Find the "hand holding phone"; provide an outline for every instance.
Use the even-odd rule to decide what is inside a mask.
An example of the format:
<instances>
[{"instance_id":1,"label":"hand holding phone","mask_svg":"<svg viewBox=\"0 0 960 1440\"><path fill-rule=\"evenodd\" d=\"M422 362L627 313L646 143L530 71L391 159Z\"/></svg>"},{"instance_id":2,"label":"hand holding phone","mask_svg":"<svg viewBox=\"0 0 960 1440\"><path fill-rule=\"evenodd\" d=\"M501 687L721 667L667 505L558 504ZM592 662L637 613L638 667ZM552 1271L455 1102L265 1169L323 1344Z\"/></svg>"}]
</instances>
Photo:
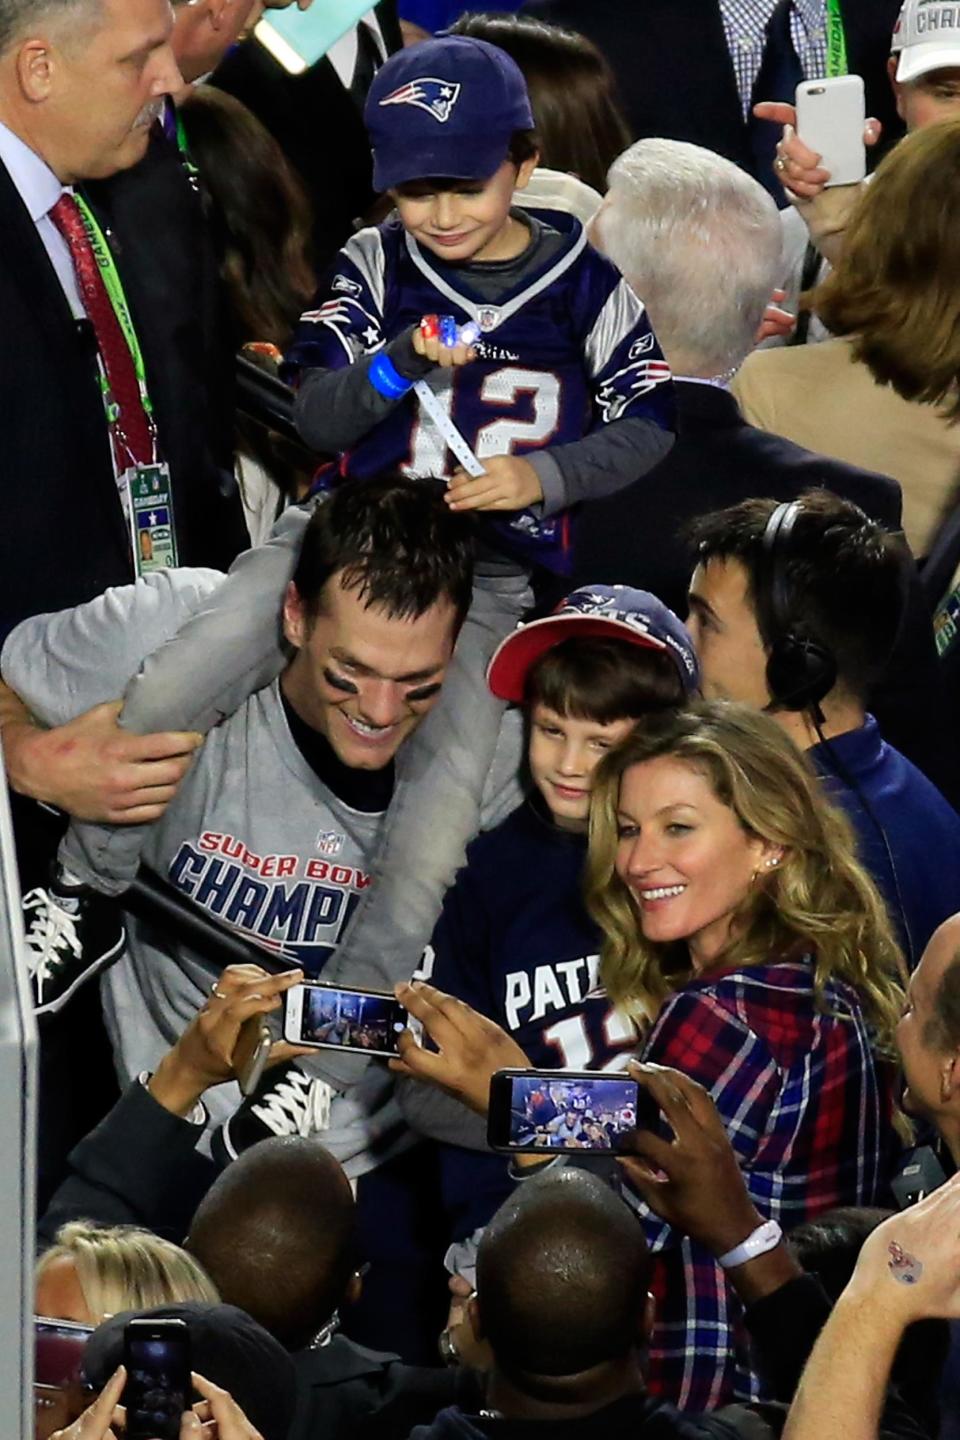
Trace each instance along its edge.
<instances>
[{"instance_id":1,"label":"hand holding phone","mask_svg":"<svg viewBox=\"0 0 960 1440\"><path fill-rule=\"evenodd\" d=\"M628 1181L655 1214L678 1231L695 1239L721 1256L741 1244L766 1218L759 1214L749 1192L722 1119L709 1092L692 1078L666 1066L630 1062L629 1070L663 1118L657 1128L639 1128L625 1139L618 1161ZM665 1128L673 1133L667 1139Z\"/></svg>"},{"instance_id":2,"label":"hand holding phone","mask_svg":"<svg viewBox=\"0 0 960 1440\"><path fill-rule=\"evenodd\" d=\"M124 1365L127 1377L122 1402L126 1408L125 1440L179 1440L183 1413L190 1408L192 1395L189 1331L186 1322L180 1319L136 1319L127 1323L124 1330Z\"/></svg>"},{"instance_id":3,"label":"hand holding phone","mask_svg":"<svg viewBox=\"0 0 960 1440\"><path fill-rule=\"evenodd\" d=\"M783 102L760 102L753 107L754 117L782 126L782 137L778 145L774 166L780 181L790 194L802 200L812 200L822 193L831 175L823 166L820 153L810 148L797 134L797 114L795 105ZM878 143L882 133L882 125L877 119L870 118L865 121L863 136L865 147L869 149Z\"/></svg>"},{"instance_id":4,"label":"hand holding phone","mask_svg":"<svg viewBox=\"0 0 960 1440\"><path fill-rule=\"evenodd\" d=\"M174 1046L160 1062L147 1087L158 1102L173 1113L187 1116L207 1088L237 1078L252 1090L271 1054L268 1031L264 1037L264 1016L280 1008L282 994L302 979L300 970L271 975L254 965L228 966L214 983L210 997Z\"/></svg>"},{"instance_id":5,"label":"hand holding phone","mask_svg":"<svg viewBox=\"0 0 960 1440\"><path fill-rule=\"evenodd\" d=\"M396 986L396 994L433 1048L417 1042L411 1034L400 1036L399 1048L400 1058L391 1062L390 1068L396 1072L439 1085L481 1116L486 1115L489 1107L491 1076L504 1067L523 1068L527 1058L512 1036L487 1017L480 1014L463 1001L419 980Z\"/></svg>"},{"instance_id":6,"label":"hand holding phone","mask_svg":"<svg viewBox=\"0 0 960 1440\"><path fill-rule=\"evenodd\" d=\"M825 188L860 183L867 173L864 134L866 121L864 83L859 75L847 75L801 82L796 91L797 135L810 152L819 155L819 167L829 176L823 182Z\"/></svg>"}]
</instances>

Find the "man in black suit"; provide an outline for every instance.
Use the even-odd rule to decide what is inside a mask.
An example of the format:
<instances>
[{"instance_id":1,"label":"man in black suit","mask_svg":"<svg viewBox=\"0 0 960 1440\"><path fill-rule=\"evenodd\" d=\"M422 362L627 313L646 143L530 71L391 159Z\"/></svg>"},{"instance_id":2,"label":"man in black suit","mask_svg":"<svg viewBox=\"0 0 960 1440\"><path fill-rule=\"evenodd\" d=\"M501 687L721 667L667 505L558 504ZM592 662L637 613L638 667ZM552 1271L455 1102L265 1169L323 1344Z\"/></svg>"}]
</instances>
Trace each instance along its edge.
<instances>
[{"instance_id":1,"label":"man in black suit","mask_svg":"<svg viewBox=\"0 0 960 1440\"><path fill-rule=\"evenodd\" d=\"M900 529L901 495L897 482L818 455L746 424L727 386L751 348L780 265L780 226L773 202L749 176L715 153L674 140L637 141L610 169L610 189L592 227L592 240L616 263L648 306L653 326L675 376L680 426L677 441L667 458L648 475L615 496L583 507L575 530L574 583L621 583L647 588L683 614L692 559L682 532L697 516L755 496L790 501L812 486L823 486L860 506L869 516L892 530ZM930 615L912 565L908 578L910 597L902 633L873 706L888 739L924 770L954 805L960 798L960 777L950 736L953 723L936 659Z\"/></svg>"},{"instance_id":2,"label":"man in black suit","mask_svg":"<svg viewBox=\"0 0 960 1440\"><path fill-rule=\"evenodd\" d=\"M583 33L597 44L613 67L629 125L636 138L655 136L686 140L710 148L746 169L766 186L778 128L751 117L752 101L792 100L799 79L825 75L826 0L761 0L748 4L725 0L582 0L528 0L523 11ZM898 138L902 133L885 75L890 38L901 0L840 0L849 72L863 76L866 86L867 114L882 119L885 135Z\"/></svg>"},{"instance_id":3,"label":"man in black suit","mask_svg":"<svg viewBox=\"0 0 960 1440\"><path fill-rule=\"evenodd\" d=\"M165 96L183 85L170 44L171 18L167 0L4 0L0 12L0 309L3 320L0 377L0 640L24 616L83 602L134 577L131 533L122 497L134 430L149 441L150 423L142 388L151 402L158 456L170 465L175 529L181 563L226 565L247 541L238 494L208 428L194 243L200 210L177 157L150 142ZM23 889L45 884L56 841L38 808L19 795L63 803L64 786L54 795L58 767L65 759L96 813L159 794L158 784L170 788L189 763L182 737L134 738L117 728L111 707L100 707L68 736L36 729L7 693L0 696L6 771L16 792L14 809ZM87 1130L112 1082L109 1048L95 1043L101 1021L94 991L86 1014L72 1014L73 1047L82 1043L84 1086L53 1079L49 1061L57 1040L44 1035L44 1143ZM111 348L109 297L98 291L82 252L83 214L77 197L88 200L120 279L129 319L143 356L145 385L112 397L121 412L117 418L101 387L125 344L121 319Z\"/></svg>"},{"instance_id":4,"label":"man in black suit","mask_svg":"<svg viewBox=\"0 0 960 1440\"><path fill-rule=\"evenodd\" d=\"M273 135L304 182L314 209L314 256L319 272L330 262L352 232L355 220L367 214L374 199L370 145L362 119L362 108L371 79L385 57L402 47L395 0L381 0L332 51L299 77L288 74L262 46L252 39L237 47L217 68L212 82L245 103Z\"/></svg>"}]
</instances>

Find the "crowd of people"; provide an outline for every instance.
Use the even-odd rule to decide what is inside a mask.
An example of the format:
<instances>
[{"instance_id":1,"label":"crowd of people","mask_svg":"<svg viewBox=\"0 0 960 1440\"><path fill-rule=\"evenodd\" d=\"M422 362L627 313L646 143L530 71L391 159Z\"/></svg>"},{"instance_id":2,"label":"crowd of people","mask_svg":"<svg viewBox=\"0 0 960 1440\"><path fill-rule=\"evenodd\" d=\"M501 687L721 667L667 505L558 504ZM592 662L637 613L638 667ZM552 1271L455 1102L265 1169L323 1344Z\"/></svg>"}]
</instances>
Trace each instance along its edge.
<instances>
[{"instance_id":1,"label":"crowd of people","mask_svg":"<svg viewBox=\"0 0 960 1440\"><path fill-rule=\"evenodd\" d=\"M488 13L453 0L387 0L325 33L320 0L0 0L0 458L0 731L22 889L23 959L39 1032L36 1440L541 1440L640 1435L721 1440L953 1440L960 1415L960 528L960 290L960 0L536 1ZM797 114L798 84L862 80L864 180L837 185Z\"/></svg>"}]
</instances>

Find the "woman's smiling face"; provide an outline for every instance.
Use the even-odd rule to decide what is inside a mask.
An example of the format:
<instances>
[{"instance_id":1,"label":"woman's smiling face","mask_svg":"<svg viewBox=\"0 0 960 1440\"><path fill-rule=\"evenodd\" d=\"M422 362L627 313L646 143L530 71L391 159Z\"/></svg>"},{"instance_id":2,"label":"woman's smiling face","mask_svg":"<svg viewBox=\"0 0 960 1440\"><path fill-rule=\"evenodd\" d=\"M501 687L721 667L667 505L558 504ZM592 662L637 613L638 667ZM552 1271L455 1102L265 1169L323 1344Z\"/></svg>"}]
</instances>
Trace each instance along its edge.
<instances>
[{"instance_id":1,"label":"woman's smiling face","mask_svg":"<svg viewBox=\"0 0 960 1440\"><path fill-rule=\"evenodd\" d=\"M779 859L780 848L746 832L733 810L719 799L704 772L673 756L659 756L628 768L622 778L618 806L617 873L635 900L644 937L655 944L686 940L696 971L709 968L728 941L732 919L753 884L758 871Z\"/></svg>"}]
</instances>

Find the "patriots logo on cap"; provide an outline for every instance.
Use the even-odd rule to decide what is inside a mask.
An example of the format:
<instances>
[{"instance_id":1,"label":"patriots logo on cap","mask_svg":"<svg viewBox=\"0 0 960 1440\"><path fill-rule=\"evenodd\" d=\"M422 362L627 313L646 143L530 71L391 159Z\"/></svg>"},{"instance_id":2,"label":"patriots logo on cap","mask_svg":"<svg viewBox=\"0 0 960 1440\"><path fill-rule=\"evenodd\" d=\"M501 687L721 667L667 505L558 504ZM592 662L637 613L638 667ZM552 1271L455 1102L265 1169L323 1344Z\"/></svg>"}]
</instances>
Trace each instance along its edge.
<instances>
[{"instance_id":1,"label":"patriots logo on cap","mask_svg":"<svg viewBox=\"0 0 960 1440\"><path fill-rule=\"evenodd\" d=\"M399 105L410 105L425 111L440 123L446 123L449 118L461 92L461 84L433 77L421 77L398 88L379 101L380 106Z\"/></svg>"}]
</instances>

